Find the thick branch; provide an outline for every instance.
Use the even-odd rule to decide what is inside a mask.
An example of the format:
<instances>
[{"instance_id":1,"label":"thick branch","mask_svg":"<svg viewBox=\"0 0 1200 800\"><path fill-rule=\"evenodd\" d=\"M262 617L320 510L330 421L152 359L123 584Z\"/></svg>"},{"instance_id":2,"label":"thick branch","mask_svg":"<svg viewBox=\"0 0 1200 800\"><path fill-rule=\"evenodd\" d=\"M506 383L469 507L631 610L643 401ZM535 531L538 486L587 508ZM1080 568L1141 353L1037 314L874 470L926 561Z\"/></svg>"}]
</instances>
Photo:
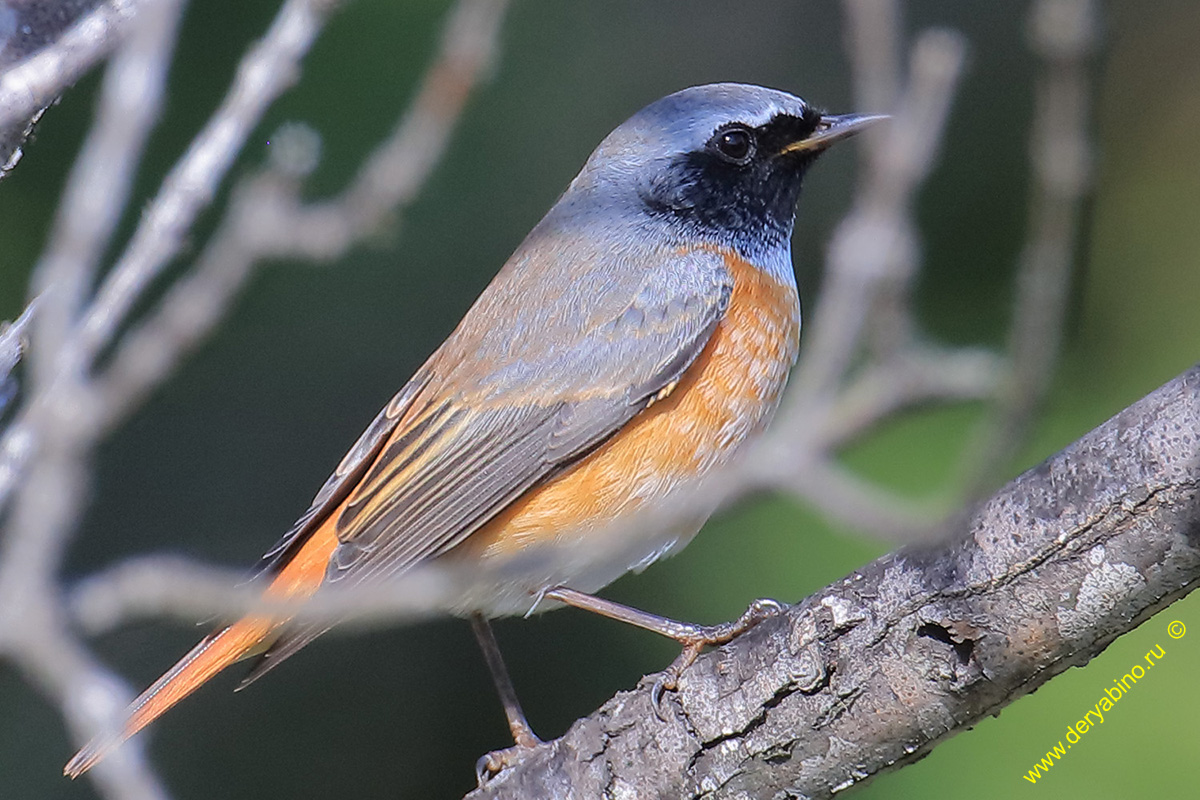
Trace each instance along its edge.
<instances>
[{"instance_id":1,"label":"thick branch","mask_svg":"<svg viewBox=\"0 0 1200 800\"><path fill-rule=\"evenodd\" d=\"M726 798L787 796L822 798L919 758L944 738L979 721L1073 665L1085 664L1116 638L1191 590L1200 580L1200 369L1198 365L1126 410L1047 461L1018 477L979 508L957 536L946 543L901 549L836 582L719 650L708 654L683 674L679 692L664 699L666 722L654 715L647 686L619 695L469 798L598 797Z\"/></svg>"}]
</instances>

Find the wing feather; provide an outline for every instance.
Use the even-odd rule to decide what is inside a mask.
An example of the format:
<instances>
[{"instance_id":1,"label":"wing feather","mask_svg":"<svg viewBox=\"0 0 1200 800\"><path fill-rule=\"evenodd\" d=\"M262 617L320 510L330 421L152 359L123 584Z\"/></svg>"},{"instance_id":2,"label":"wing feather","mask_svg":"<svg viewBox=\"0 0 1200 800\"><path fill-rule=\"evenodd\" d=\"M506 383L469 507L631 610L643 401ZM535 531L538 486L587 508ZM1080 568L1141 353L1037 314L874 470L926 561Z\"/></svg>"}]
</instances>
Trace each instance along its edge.
<instances>
[{"instance_id":1,"label":"wing feather","mask_svg":"<svg viewBox=\"0 0 1200 800\"><path fill-rule=\"evenodd\" d=\"M551 343L531 381L513 380L530 367L531 359L513 358L497 373L507 373L507 391L496 390L505 383L494 374L480 381L483 390L475 396L450 396L414 419L408 428L394 432L357 490L348 499L336 525L339 541L326 576L328 582L372 580L401 572L453 548L522 493L584 455L613 435L688 368L704 347L727 307L733 283L720 258L708 253L709 258L679 257L672 268L649 273L624 306L570 343ZM703 280L680 280L679 274L700 264ZM549 394L544 387L558 383L564 390ZM530 383L541 389L532 395L526 390ZM439 367L437 355L429 362L435 371ZM445 385L462 385L450 377Z\"/></svg>"},{"instance_id":2,"label":"wing feather","mask_svg":"<svg viewBox=\"0 0 1200 800\"><path fill-rule=\"evenodd\" d=\"M274 574L308 538L325 518L352 492L369 465L375 460L384 443L432 377L428 371L421 370L406 384L378 414L345 456L317 493L307 510L293 525L260 559L254 570L255 575Z\"/></svg>"}]
</instances>

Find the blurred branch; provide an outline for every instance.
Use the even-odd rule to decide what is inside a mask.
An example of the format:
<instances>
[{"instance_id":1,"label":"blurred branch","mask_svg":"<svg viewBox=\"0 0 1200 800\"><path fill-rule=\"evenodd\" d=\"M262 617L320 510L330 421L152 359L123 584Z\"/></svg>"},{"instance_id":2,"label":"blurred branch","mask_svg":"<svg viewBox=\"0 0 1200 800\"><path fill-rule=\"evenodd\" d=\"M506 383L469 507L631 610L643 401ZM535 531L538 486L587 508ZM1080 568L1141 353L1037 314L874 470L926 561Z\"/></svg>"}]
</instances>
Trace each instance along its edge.
<instances>
[{"instance_id":1,"label":"blurred branch","mask_svg":"<svg viewBox=\"0 0 1200 800\"><path fill-rule=\"evenodd\" d=\"M67 351L58 357L64 374L85 374L102 348L112 343L118 325L180 247L200 211L211 202L217 188L269 104L297 78L299 62L315 38L332 3L328 0L290 0L281 8L266 36L247 53L223 102L164 181L159 194L145 212L129 246L105 279L77 323L78 312L71 315L71 330L68 334L61 318L55 325ZM11 423L0 438L0 508L4 507L38 440L25 414ZM67 188L80 194L74 213L58 215L63 225L92 225L107 217L109 230L125 203L108 200L101 187L81 179L71 180ZM99 403L85 402L76 409L90 416L79 423L96 429L90 435L98 437L105 415ZM77 253L65 253L48 263L43 257L43 284L56 282L54 262L66 266ZM102 150L96 168L103 177L106 165ZM94 241L87 257L94 262L100 253ZM93 288L75 281L76 306L80 290Z\"/></svg>"},{"instance_id":2,"label":"blurred branch","mask_svg":"<svg viewBox=\"0 0 1200 800\"><path fill-rule=\"evenodd\" d=\"M862 368L845 387L815 446L825 451L835 451L858 439L882 422L898 413L913 407L976 400L995 390L1001 362L996 354L980 349L945 350L931 347L909 349L883 362Z\"/></svg>"},{"instance_id":3,"label":"blurred branch","mask_svg":"<svg viewBox=\"0 0 1200 800\"><path fill-rule=\"evenodd\" d=\"M20 419L12 423L18 434L27 437L26 453L32 462L21 482L0 543L0 651L55 703L77 736L95 727L95 719L117 713L115 680L72 633L57 589L57 571L70 533L77 521L88 479L88 456L92 444L86 423L88 386L83 373L63 366L71 328L91 286L101 256L127 198L132 177L146 139L157 118L182 5L181 0L164 1L145 7L106 71L95 120L70 175L46 251L33 275L38 311L31 324L29 398ZM113 763L98 780L101 788L128 798L162 798L163 792L136 747ZM5 439L6 455L11 441L8 430Z\"/></svg>"},{"instance_id":4,"label":"blurred branch","mask_svg":"<svg viewBox=\"0 0 1200 800\"><path fill-rule=\"evenodd\" d=\"M830 402L851 366L865 328L883 293L894 290L915 275L918 254L911 210L914 195L931 168L948 115L950 101L962 67L966 44L959 34L948 30L922 33L913 48L908 89L894 111L886 138L870 131L864 138L867 149L866 169L854 207L836 231L830 245L824 285L801 363L797 364L792 402L803 411Z\"/></svg>"},{"instance_id":5,"label":"blurred branch","mask_svg":"<svg viewBox=\"0 0 1200 800\"><path fill-rule=\"evenodd\" d=\"M241 60L234 82L221 104L162 183L161 190L145 212L131 242L104 281L80 325L77 358L89 365L103 346L111 341L117 327L151 282L178 252L198 214L212 202L215 192L270 104L299 78L299 64L317 36L334 4L333 0L289 0L280 9L263 39L254 45Z\"/></svg>"},{"instance_id":6,"label":"blurred branch","mask_svg":"<svg viewBox=\"0 0 1200 800\"><path fill-rule=\"evenodd\" d=\"M38 436L42 461L56 461L64 475L74 473L82 465L67 466L61 462L82 460L88 437L81 423L88 390L85 377L77 371L63 368L62 359L72 326L129 191L130 182L148 133L156 120L182 3L163 1L141 15L126 44L118 52L106 72L95 123L72 170L45 254L35 269L32 282L37 298L37 313L31 324L31 374L27 423ZM50 581L76 508L72 500L83 490L73 482L45 477L56 486L41 486L32 478L24 484L3 544L6 557L0 564L0 592L22 586L25 581ZM48 516L39 516L31 507L54 505ZM9 623L21 624L15 615Z\"/></svg>"},{"instance_id":7,"label":"blurred branch","mask_svg":"<svg viewBox=\"0 0 1200 800\"><path fill-rule=\"evenodd\" d=\"M340 196L328 201L303 206L299 199L300 184L291 173L295 160L278 163L264 174L239 183L220 226L198 260L193 272L174 286L154 313L126 336L107 371L97 378L103 424L109 428L137 406L137 401L169 375L179 358L204 338L221 319L231 300L257 262L270 256L332 260L376 230L387 215L395 215L414 199L443 154L469 93L492 64L498 31L507 3L496 0L468 0L457 5L447 25L437 57L424 77L413 103L393 132L365 161L355 180ZM303 143L279 142L294 156ZM294 129L288 133L293 139L304 134ZM316 163L301 154L298 161Z\"/></svg>"},{"instance_id":8,"label":"blurred branch","mask_svg":"<svg viewBox=\"0 0 1200 800\"><path fill-rule=\"evenodd\" d=\"M932 168L964 58L965 44L957 33L938 29L921 34L913 47L907 85L898 101L886 136L867 134L865 168L854 207L836 231L830 246L823 287L780 418L767 441L749 457L756 482L765 487L792 491L834 517L887 538L907 540L934 526L943 516L859 480L832 463L837 450L888 417L914 403L973 399L986 396L994 387L992 358L978 352L940 353L917 341L909 293L918 266L918 236L912 213L914 195ZM847 3L852 54L868 60L856 73L875 76L861 81L863 91L882 99L890 90L876 53L899 49L895 42L883 44L880 39L899 36L896 24L881 25L899 15L891 1L856 0ZM867 336L872 327L886 330L871 348ZM860 357L865 347L869 352L866 364Z\"/></svg>"},{"instance_id":9,"label":"blurred branch","mask_svg":"<svg viewBox=\"0 0 1200 800\"><path fill-rule=\"evenodd\" d=\"M979 350L941 350L922 342L911 297L920 259L919 236L913 214L913 201L937 154L966 45L953 31L927 31L914 42L907 87L898 90L888 68L898 60L899 10L896 0L845 0L849 42L857 89L869 110L895 101L894 119L886 135L865 136L865 169L854 206L830 244L825 282L781 418L771 438L752 458L754 475L764 486L792 491L836 519L888 539L904 541L942 529L958 511L944 503L915 504L859 480L830 463L836 453L899 412L918 404L992 400L994 407L965 456L966 498L977 498L1013 459L1027 436L1057 360L1083 199L1089 186L1090 151L1086 131L1089 92L1085 64L1095 40L1095 9L1092 0L1043 0L1033 7L1030 29L1033 46L1044 62L1034 119L1031 148L1033 175L1028 238L1020 263L1008 355L1004 359Z\"/></svg>"},{"instance_id":10,"label":"blurred branch","mask_svg":"<svg viewBox=\"0 0 1200 800\"><path fill-rule=\"evenodd\" d=\"M216 617L229 620L249 613L287 616L300 622L349 623L357 626L414 621L441 614L453 598L457 585L453 577L433 568L413 570L397 580L376 585L329 589L308 601L264 598L261 585L243 580L245 574L200 564L190 559L150 556L128 559L83 580L71 593L69 601L76 620L87 632L95 634L139 618L171 616L188 621Z\"/></svg>"},{"instance_id":11,"label":"blurred branch","mask_svg":"<svg viewBox=\"0 0 1200 800\"><path fill-rule=\"evenodd\" d=\"M845 0L843 5L847 20L846 31L846 46L853 66L854 94L864 110L875 110L894 108L900 89L898 82L903 70L900 37L902 26L899 0Z\"/></svg>"},{"instance_id":12,"label":"blurred branch","mask_svg":"<svg viewBox=\"0 0 1200 800\"><path fill-rule=\"evenodd\" d=\"M8 405L17 393L17 380L13 373L28 347L28 329L31 321L37 310L37 300L31 301L15 322L0 322L0 419L2 419Z\"/></svg>"},{"instance_id":13,"label":"blurred branch","mask_svg":"<svg viewBox=\"0 0 1200 800\"><path fill-rule=\"evenodd\" d=\"M73 84L88 70L113 50L126 34L141 8L149 4L147 0L107 0L82 17L55 41L35 54L0 72L0 129L21 125L52 103L65 89Z\"/></svg>"},{"instance_id":14,"label":"blurred branch","mask_svg":"<svg viewBox=\"0 0 1200 800\"><path fill-rule=\"evenodd\" d=\"M92 286L103 252L128 200L133 175L160 109L182 1L161 2L168 10L162 12L157 5L140 17L128 44L119 51L106 72L96 118L67 181L46 252L35 269L32 281L33 294L40 296L41 309L34 329L38 346L32 354L37 381L46 386L58 378L73 381L82 380L72 365L61 363L75 321Z\"/></svg>"},{"instance_id":15,"label":"blurred branch","mask_svg":"<svg viewBox=\"0 0 1200 800\"><path fill-rule=\"evenodd\" d=\"M0 549L0 655L11 661L60 708L76 739L85 739L117 717L130 695L71 631L56 574L88 488L92 450L101 438L167 376L177 360L211 330L259 260L279 255L331 258L346 251L417 194L439 159L469 95L493 59L506 0L460 0L452 13L440 50L401 126L367 163L357 181L336 201L312 207L300 205L297 161L284 159L236 187L224 221L196 264L132 330L122 333L122 323L172 258L272 101L299 76L299 64L334 3L330 0L287 0L264 39L249 50L224 101L164 182L127 249L96 291L102 256L128 200L131 179L159 110L182 0L160 0L155 3L109 3L128 13L129 33L108 67L93 126L69 179L48 246L35 271L33 286L40 299L0 335L0 389L21 356L23 336L29 332L31 376L23 404L0 438L0 512L8 508ZM70 34L0 77L0 99L33 74L44 91L69 84L87 59L71 48ZM116 754L93 772L98 786L108 798L165 798L137 745ZM313 220L337 219L335 244L309 236L300 247L288 238ZM116 20L100 14L80 22L97 48L116 37ZM112 347L111 365L93 375L95 358ZM48 71L58 63L63 71L54 76L28 70L35 63Z\"/></svg>"},{"instance_id":16,"label":"blurred branch","mask_svg":"<svg viewBox=\"0 0 1200 800\"><path fill-rule=\"evenodd\" d=\"M1090 186L1092 152L1087 132L1090 109L1086 64L1097 39L1095 0L1041 0L1033 8L1029 32L1033 48L1042 60L1031 141L1032 183L1029 205L1028 238L1020 258L1006 372L997 395L997 409L968 458L968 498L984 493L1011 463L1028 438L1036 412L1049 388L1060 349L1084 197Z\"/></svg>"},{"instance_id":17,"label":"blurred branch","mask_svg":"<svg viewBox=\"0 0 1200 800\"><path fill-rule=\"evenodd\" d=\"M0 179L7 177L21 159L23 146L44 113L64 91L117 45L127 33L138 9L145 1L123 0L95 3L82 0L72 3L61 0L52 13L44 13L35 2L0 3L0 160Z\"/></svg>"},{"instance_id":18,"label":"blurred branch","mask_svg":"<svg viewBox=\"0 0 1200 800\"><path fill-rule=\"evenodd\" d=\"M536 747L518 764L467 796L473 800L625 796L729 798L793 796L827 799L886 770L913 763L951 735L974 725L1072 666L1085 664L1112 641L1200 585L1200 437L1178 433L1200 430L1200 365L1133 405L1041 465L1017 478L984 503L953 539L936 545L912 546L880 558L704 657L682 674L678 693L667 695L665 719L654 713L650 684L617 695L589 717L576 721L562 738Z\"/></svg>"}]
</instances>

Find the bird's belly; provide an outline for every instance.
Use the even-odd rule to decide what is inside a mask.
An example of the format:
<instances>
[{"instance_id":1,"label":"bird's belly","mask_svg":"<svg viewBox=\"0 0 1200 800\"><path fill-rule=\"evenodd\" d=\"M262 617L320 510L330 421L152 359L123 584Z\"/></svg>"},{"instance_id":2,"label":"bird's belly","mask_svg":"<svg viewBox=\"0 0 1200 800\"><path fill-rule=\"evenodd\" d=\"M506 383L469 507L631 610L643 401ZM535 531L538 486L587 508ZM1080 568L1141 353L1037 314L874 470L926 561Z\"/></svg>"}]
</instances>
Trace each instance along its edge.
<instances>
[{"instance_id":1,"label":"bird's belly","mask_svg":"<svg viewBox=\"0 0 1200 800\"><path fill-rule=\"evenodd\" d=\"M634 528L620 522L729 462L741 444L764 428L775 411L798 347L799 307L795 284L775 279L739 259L727 256L735 280L728 310L706 346L671 393L642 412L604 444L564 472L528 491L439 561L483 565L479 580L468 580L458 613L482 612L491 616L527 613L537 592L561 583L584 592L594 592L631 569L640 569L689 542L710 512L699 504L690 519L667 529L654 529L652 519Z\"/></svg>"}]
</instances>

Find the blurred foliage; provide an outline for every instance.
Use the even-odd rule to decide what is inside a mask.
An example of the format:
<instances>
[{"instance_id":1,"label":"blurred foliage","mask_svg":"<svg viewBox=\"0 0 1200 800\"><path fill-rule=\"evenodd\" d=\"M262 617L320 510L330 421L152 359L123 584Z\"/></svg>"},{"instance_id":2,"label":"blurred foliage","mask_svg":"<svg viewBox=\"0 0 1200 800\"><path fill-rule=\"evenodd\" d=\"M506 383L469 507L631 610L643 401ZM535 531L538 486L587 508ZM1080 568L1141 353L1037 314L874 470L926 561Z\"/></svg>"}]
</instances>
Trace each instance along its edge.
<instances>
[{"instance_id":1,"label":"blurred foliage","mask_svg":"<svg viewBox=\"0 0 1200 800\"><path fill-rule=\"evenodd\" d=\"M523 0L514 6L495 80L473 101L446 161L412 212L368 247L327 268L279 264L263 268L216 337L100 452L92 506L69 563L71 577L135 553L172 551L230 565L249 564L295 516L378 407L437 344L606 132L646 102L685 85L732 79L788 88L834 111L852 108L837 5L789 0L567 3ZM1184 0L1144 4L1126 0L1108 5L1104 48L1096 62L1098 177L1059 380L1022 466L1034 464L1200 358L1200 151L1194 146L1200 115L1200 6ZM146 739L178 798L457 797L473 783L472 762L507 739L500 708L466 625L450 620L414 627L330 635L250 691L234 696L232 673L165 718ZM858 797L945 798L1195 796L1194 737L1183 735L1200 715L1200 599L1192 597L1123 638L1086 668L1071 671L908 769L879 779ZM1035 66L1024 41L1025 4L915 0L908 9L910 30L932 24L961 28L971 40L971 61L949 129L944 161L922 195L919 210L927 259L918 297L927 330L946 341L1001 344L1009 315L1012 268L1023 237L1026 143ZM336 191L401 110L433 45L446 2L364 0L346 5L307 61L304 82L282 99L252 141L236 175L260 161L270 133L285 120L303 120L323 134L325 159L312 184L314 196ZM887 549L777 497L723 513L681 556L616 584L609 596L682 618L710 621L733 617L756 595L795 600ZM497 626L512 672L536 729L549 737L675 655L668 642L579 612L563 611ZM152 140L125 229L221 96L243 48L264 30L275 2L207 0L190 4L163 123ZM94 102L96 77L90 76L46 116L19 169L0 188L0 319L15 316ZM56 713L10 668L0 666L0 796L18 798L90 798L91 788L58 777L71 750ZM904 490L927 495L947 483L981 408L926 411L898 421L847 455L854 467ZM823 161L806 186L795 242L798 277L809 310L818 294L823 246L849 199L855 163L845 150ZM139 688L152 679L198 636L191 626L156 623L126 627L97 641L102 657ZM1157 643L1167 658L1035 787L1021 778L1111 682ZM1194 632L1178 642L1164 636L1168 620L1182 619Z\"/></svg>"}]
</instances>

